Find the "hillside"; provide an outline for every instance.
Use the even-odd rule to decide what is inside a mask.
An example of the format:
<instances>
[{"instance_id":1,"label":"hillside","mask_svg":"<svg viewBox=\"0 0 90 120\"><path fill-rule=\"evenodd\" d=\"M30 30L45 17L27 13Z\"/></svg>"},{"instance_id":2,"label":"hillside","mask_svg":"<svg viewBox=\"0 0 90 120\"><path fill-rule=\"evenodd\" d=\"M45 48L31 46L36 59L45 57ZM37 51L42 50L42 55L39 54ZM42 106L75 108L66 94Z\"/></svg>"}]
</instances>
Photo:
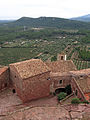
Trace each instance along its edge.
<instances>
[{"instance_id":1,"label":"hillside","mask_svg":"<svg viewBox=\"0 0 90 120\"><path fill-rule=\"evenodd\" d=\"M71 20L74 20L86 22L90 22L90 14L82 16L79 17L71 18Z\"/></svg>"},{"instance_id":2,"label":"hillside","mask_svg":"<svg viewBox=\"0 0 90 120\"><path fill-rule=\"evenodd\" d=\"M81 22L67 19L52 17L43 17L35 18L23 17L13 22L6 24L10 27L22 26L37 27L51 27L63 29L90 29L90 23Z\"/></svg>"},{"instance_id":3,"label":"hillside","mask_svg":"<svg viewBox=\"0 0 90 120\"><path fill-rule=\"evenodd\" d=\"M7 65L11 63L20 61L33 58L40 58L44 61L45 61L54 57L55 58L57 54L61 52L61 51L65 51L67 55L67 60L72 59L77 67L78 69L90 67L90 62L87 60L90 60L89 52L87 51L90 51L90 29L90 23L80 22L72 20L72 21L67 19L55 18L50 17L32 18L23 17L16 21L14 21L10 23L5 24L5 23L0 26L0 65ZM88 57L86 58L85 54L83 53L86 53ZM81 51L82 50L83 50L85 51ZM85 50L84 49L85 46Z\"/></svg>"},{"instance_id":4,"label":"hillside","mask_svg":"<svg viewBox=\"0 0 90 120\"><path fill-rule=\"evenodd\" d=\"M13 21L15 20L0 20L0 24L3 23L8 23Z\"/></svg>"}]
</instances>

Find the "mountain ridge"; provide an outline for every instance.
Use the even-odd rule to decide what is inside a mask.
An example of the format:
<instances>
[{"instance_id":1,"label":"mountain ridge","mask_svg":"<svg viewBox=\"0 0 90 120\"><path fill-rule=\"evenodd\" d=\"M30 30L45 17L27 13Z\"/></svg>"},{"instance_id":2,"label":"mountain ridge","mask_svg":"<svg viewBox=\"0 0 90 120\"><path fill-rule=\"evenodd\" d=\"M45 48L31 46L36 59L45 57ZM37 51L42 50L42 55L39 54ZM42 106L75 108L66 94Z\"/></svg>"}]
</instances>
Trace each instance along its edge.
<instances>
[{"instance_id":1,"label":"mountain ridge","mask_svg":"<svg viewBox=\"0 0 90 120\"><path fill-rule=\"evenodd\" d=\"M74 20L86 22L90 22L90 14L88 14L86 15L77 17L71 18L70 19L70 20Z\"/></svg>"},{"instance_id":2,"label":"mountain ridge","mask_svg":"<svg viewBox=\"0 0 90 120\"><path fill-rule=\"evenodd\" d=\"M54 28L69 29L90 29L90 23L83 22L67 19L55 17L41 17L37 18L25 17L21 17L21 18L17 20L7 24L7 25L12 27L16 26L20 26L35 27L50 27Z\"/></svg>"}]
</instances>

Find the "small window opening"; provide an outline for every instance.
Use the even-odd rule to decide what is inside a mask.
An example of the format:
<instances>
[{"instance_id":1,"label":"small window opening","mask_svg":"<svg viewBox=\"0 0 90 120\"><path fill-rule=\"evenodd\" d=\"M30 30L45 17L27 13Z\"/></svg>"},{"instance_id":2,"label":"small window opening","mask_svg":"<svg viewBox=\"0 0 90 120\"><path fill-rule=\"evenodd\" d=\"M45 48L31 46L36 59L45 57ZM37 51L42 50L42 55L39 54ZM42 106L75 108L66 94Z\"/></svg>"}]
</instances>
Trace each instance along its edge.
<instances>
[{"instance_id":1,"label":"small window opening","mask_svg":"<svg viewBox=\"0 0 90 120\"><path fill-rule=\"evenodd\" d=\"M61 56L61 60L63 60L63 56Z\"/></svg>"},{"instance_id":2,"label":"small window opening","mask_svg":"<svg viewBox=\"0 0 90 120\"><path fill-rule=\"evenodd\" d=\"M83 75L80 75L80 77L83 77Z\"/></svg>"},{"instance_id":3,"label":"small window opening","mask_svg":"<svg viewBox=\"0 0 90 120\"><path fill-rule=\"evenodd\" d=\"M75 93L77 97L78 94L78 91L76 89Z\"/></svg>"},{"instance_id":4,"label":"small window opening","mask_svg":"<svg viewBox=\"0 0 90 120\"><path fill-rule=\"evenodd\" d=\"M82 75L80 75L80 79L83 79L84 76Z\"/></svg>"},{"instance_id":5,"label":"small window opening","mask_svg":"<svg viewBox=\"0 0 90 120\"><path fill-rule=\"evenodd\" d=\"M60 79L59 84L62 84L62 80L61 81Z\"/></svg>"},{"instance_id":6,"label":"small window opening","mask_svg":"<svg viewBox=\"0 0 90 120\"><path fill-rule=\"evenodd\" d=\"M11 91L14 93L16 93L16 90L14 89Z\"/></svg>"},{"instance_id":7,"label":"small window opening","mask_svg":"<svg viewBox=\"0 0 90 120\"><path fill-rule=\"evenodd\" d=\"M16 74L15 77L16 79Z\"/></svg>"}]
</instances>

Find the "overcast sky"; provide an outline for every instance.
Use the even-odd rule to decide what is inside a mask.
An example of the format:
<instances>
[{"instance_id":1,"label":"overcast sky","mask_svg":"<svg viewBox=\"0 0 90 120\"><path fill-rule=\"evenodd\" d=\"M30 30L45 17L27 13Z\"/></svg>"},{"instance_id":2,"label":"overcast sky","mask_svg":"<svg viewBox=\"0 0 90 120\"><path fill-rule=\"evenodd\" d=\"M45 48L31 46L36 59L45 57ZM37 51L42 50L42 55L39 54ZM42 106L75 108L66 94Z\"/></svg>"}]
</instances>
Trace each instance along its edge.
<instances>
[{"instance_id":1,"label":"overcast sky","mask_svg":"<svg viewBox=\"0 0 90 120\"><path fill-rule=\"evenodd\" d=\"M80 16L87 14L90 14L90 0L0 0L0 19L17 19L24 16L30 17L34 17L34 18L42 16L53 17L57 17L68 18Z\"/></svg>"}]
</instances>

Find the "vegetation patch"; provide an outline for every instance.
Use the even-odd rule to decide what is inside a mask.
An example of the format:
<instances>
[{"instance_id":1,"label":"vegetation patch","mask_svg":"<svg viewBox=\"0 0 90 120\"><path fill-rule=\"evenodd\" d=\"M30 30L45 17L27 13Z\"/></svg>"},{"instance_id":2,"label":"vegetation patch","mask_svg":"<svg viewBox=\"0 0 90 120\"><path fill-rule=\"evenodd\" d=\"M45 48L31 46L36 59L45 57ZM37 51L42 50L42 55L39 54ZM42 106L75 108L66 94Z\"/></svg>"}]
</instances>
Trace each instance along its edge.
<instances>
[{"instance_id":1,"label":"vegetation patch","mask_svg":"<svg viewBox=\"0 0 90 120\"><path fill-rule=\"evenodd\" d=\"M65 92L62 92L57 95L59 96L57 96L59 101L65 98L67 95Z\"/></svg>"},{"instance_id":2,"label":"vegetation patch","mask_svg":"<svg viewBox=\"0 0 90 120\"><path fill-rule=\"evenodd\" d=\"M79 56L82 60L86 61L90 61L90 51L86 51L84 48L84 50L80 50L79 52Z\"/></svg>"},{"instance_id":3,"label":"vegetation patch","mask_svg":"<svg viewBox=\"0 0 90 120\"><path fill-rule=\"evenodd\" d=\"M79 98L73 98L71 102L73 104L79 104L80 102Z\"/></svg>"},{"instance_id":4,"label":"vegetation patch","mask_svg":"<svg viewBox=\"0 0 90 120\"><path fill-rule=\"evenodd\" d=\"M53 56L51 59L51 63L52 62L57 60L57 56Z\"/></svg>"}]
</instances>

